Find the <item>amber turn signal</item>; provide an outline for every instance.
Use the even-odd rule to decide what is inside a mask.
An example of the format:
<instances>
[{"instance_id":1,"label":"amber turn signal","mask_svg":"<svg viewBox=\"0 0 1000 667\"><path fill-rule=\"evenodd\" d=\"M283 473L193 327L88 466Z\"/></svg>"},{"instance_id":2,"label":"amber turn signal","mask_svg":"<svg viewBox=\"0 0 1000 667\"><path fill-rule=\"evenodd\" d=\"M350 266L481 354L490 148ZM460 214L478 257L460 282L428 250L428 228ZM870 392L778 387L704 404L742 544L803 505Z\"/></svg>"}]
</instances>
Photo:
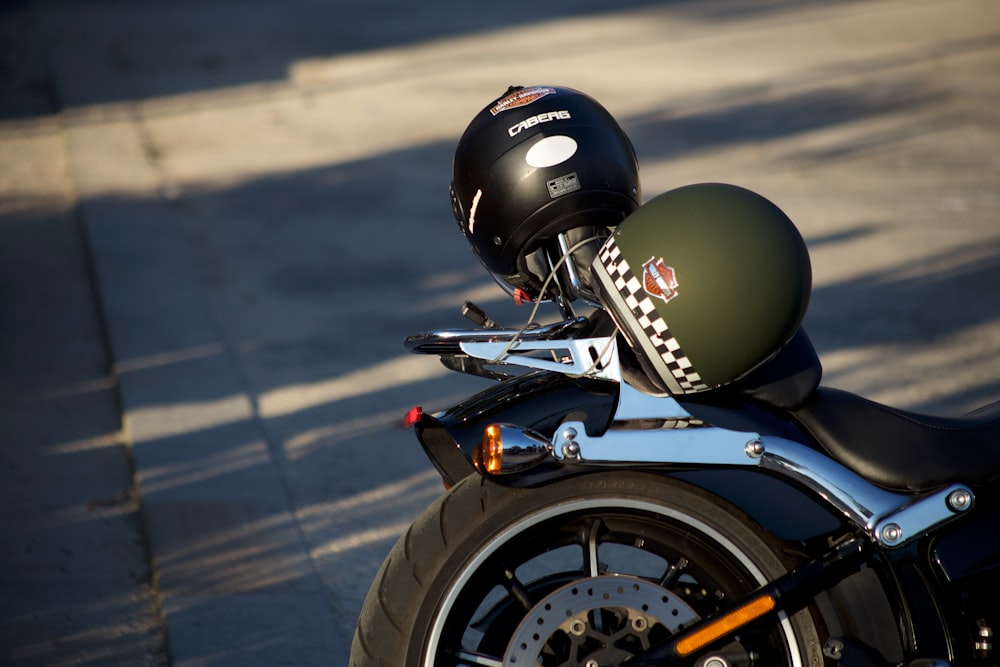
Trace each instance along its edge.
<instances>
[{"instance_id":1,"label":"amber turn signal","mask_svg":"<svg viewBox=\"0 0 1000 667\"><path fill-rule=\"evenodd\" d=\"M553 448L545 437L517 427L491 423L484 431L482 440L474 451L474 464L483 474L496 475L525 470L550 457Z\"/></svg>"},{"instance_id":2,"label":"amber turn signal","mask_svg":"<svg viewBox=\"0 0 1000 667\"><path fill-rule=\"evenodd\" d=\"M479 449L479 458L482 463L483 470L490 474L497 474L501 472L503 461L503 444L501 428L498 424L491 424L484 431L483 439Z\"/></svg>"}]
</instances>

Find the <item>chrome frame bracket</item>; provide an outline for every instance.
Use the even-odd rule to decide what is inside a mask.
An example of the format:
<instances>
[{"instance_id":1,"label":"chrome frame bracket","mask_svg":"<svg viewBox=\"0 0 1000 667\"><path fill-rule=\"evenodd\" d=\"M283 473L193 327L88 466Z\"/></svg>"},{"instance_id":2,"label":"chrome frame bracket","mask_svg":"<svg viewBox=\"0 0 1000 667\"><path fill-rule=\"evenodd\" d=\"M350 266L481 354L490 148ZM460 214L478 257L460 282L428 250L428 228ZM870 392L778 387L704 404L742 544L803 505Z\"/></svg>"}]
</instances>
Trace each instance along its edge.
<instances>
[{"instance_id":1,"label":"chrome frame bracket","mask_svg":"<svg viewBox=\"0 0 1000 667\"><path fill-rule=\"evenodd\" d=\"M969 488L959 484L923 496L895 493L873 485L837 462L802 444L786 439L713 427L673 428L654 430L610 430L600 437L588 436L582 422L565 422L557 431L553 439L552 455L563 464L583 463L599 466L645 465L714 467L721 466L756 467L799 483L812 491L883 547L899 547L967 511L973 506L974 496Z\"/></svg>"},{"instance_id":2,"label":"chrome frame bracket","mask_svg":"<svg viewBox=\"0 0 1000 667\"><path fill-rule=\"evenodd\" d=\"M974 496L968 486L957 484L918 499L895 512L883 517L874 528L874 538L884 546L893 547L901 545L970 510L974 503Z\"/></svg>"}]
</instances>

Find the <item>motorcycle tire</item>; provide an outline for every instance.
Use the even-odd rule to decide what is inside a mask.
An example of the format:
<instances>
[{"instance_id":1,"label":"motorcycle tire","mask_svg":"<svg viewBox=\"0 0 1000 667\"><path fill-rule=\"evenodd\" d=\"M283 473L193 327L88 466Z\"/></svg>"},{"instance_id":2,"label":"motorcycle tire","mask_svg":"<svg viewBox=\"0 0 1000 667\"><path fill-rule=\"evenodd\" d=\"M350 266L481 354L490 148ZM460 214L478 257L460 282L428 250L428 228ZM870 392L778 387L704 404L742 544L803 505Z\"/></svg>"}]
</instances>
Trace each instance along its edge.
<instances>
[{"instance_id":1,"label":"motorcycle tire","mask_svg":"<svg viewBox=\"0 0 1000 667\"><path fill-rule=\"evenodd\" d=\"M667 477L618 471L583 475L534 489L509 488L472 474L427 508L393 547L370 588L355 631L349 664L353 667L455 667L481 665L496 667L571 665L607 667L621 662L788 571L796 564L784 544L766 533L735 507L691 485ZM825 632L816 612L808 607L767 628L742 635L735 642L712 651L725 660L714 664L822 666L822 636Z\"/></svg>"}]
</instances>

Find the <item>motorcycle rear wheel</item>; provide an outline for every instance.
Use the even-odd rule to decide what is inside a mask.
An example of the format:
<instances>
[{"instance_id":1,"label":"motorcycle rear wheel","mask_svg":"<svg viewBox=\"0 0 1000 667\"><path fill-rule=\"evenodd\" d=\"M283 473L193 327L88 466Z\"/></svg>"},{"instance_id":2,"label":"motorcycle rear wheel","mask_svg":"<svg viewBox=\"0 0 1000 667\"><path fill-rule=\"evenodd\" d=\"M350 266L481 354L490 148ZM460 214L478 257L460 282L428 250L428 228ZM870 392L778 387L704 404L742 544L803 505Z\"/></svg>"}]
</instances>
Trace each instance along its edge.
<instances>
[{"instance_id":1,"label":"motorcycle rear wheel","mask_svg":"<svg viewBox=\"0 0 1000 667\"><path fill-rule=\"evenodd\" d=\"M535 489L511 489L474 475L462 481L423 512L394 546L370 588L353 638L350 663L351 667L398 666L413 667L614 665L787 572L795 564L782 543L763 531L738 509L697 488L669 478L638 473L618 472L584 475ZM732 665L823 665L821 628L807 608L763 631L749 632L716 652Z\"/></svg>"}]
</instances>

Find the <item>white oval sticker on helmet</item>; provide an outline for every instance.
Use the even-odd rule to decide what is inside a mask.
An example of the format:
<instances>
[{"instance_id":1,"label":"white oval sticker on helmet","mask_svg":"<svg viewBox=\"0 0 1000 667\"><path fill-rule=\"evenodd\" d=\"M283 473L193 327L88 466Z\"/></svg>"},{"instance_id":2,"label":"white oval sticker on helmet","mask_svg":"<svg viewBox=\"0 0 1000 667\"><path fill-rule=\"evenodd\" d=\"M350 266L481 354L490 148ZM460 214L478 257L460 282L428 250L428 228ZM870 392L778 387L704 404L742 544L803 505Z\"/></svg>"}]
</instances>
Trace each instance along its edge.
<instances>
[{"instance_id":1,"label":"white oval sticker on helmet","mask_svg":"<svg viewBox=\"0 0 1000 667\"><path fill-rule=\"evenodd\" d=\"M543 137L529 149L525 157L527 164L536 168L541 168L554 166L564 162L574 155L577 149L577 143L573 138L562 135Z\"/></svg>"}]
</instances>

